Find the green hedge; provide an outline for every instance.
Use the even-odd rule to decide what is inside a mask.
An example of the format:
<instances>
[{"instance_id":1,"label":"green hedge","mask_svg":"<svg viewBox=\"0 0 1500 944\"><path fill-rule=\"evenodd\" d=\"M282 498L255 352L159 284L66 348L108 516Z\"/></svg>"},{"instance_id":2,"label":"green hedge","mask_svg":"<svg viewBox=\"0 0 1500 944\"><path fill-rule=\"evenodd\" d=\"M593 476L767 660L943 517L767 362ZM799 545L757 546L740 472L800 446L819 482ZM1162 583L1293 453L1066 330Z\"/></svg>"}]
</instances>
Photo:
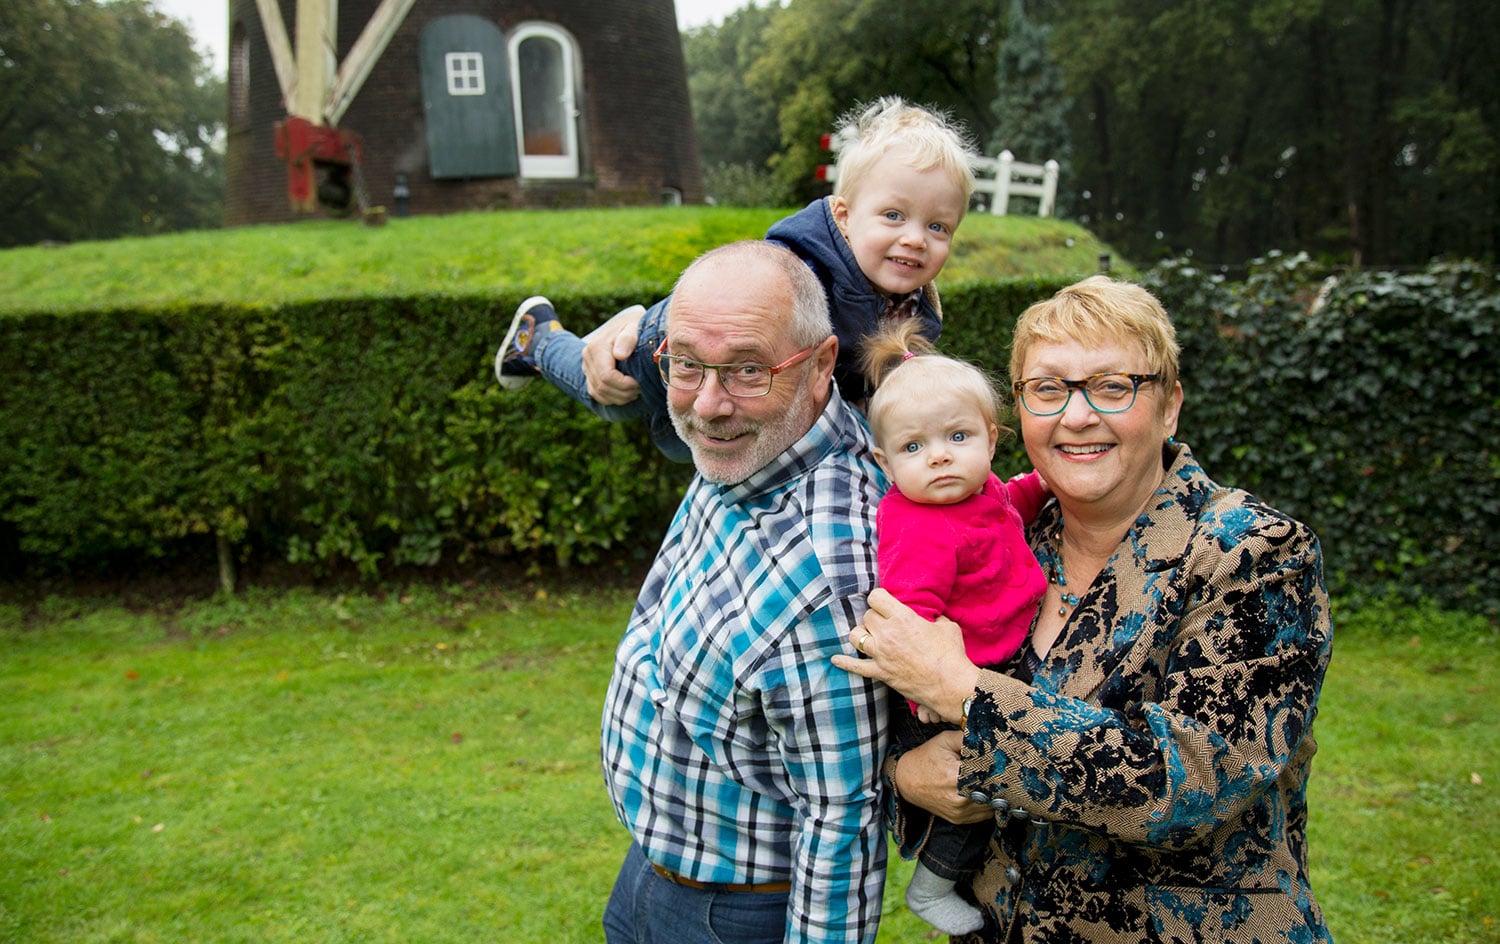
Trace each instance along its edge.
<instances>
[{"instance_id":1,"label":"green hedge","mask_svg":"<svg viewBox=\"0 0 1500 944\"><path fill-rule=\"evenodd\" d=\"M210 306L0 319L0 490L0 576L116 566L141 559L203 556L205 561L283 560L324 569L352 566L368 577L394 566L498 555L582 563L652 552L689 471L660 459L637 424L602 424L543 383L501 394L491 377L491 352L516 300L435 294L246 308ZM1493 368L1500 309L1492 274L1475 266L1442 265L1418 274L1363 273L1344 276L1313 301L1318 281L1306 260L1271 257L1237 285L1172 261L1145 276L1180 325L1187 402L1180 431L1217 480L1245 487L1312 524L1323 538L1333 585L1344 592L1391 593L1500 613L1500 456L1500 383ZM945 288L945 349L1004 375L1011 327L1019 311L1062 286L1058 280L1006 280ZM663 284L611 294L554 298L572 326L585 330L628 303L661 296ZM1011 438L996 463L1006 472L1025 467L1023 446Z\"/></svg>"},{"instance_id":2,"label":"green hedge","mask_svg":"<svg viewBox=\"0 0 1500 944\"><path fill-rule=\"evenodd\" d=\"M111 569L131 560L195 555L222 545L233 564L257 554L327 569L350 564L367 576L388 565L431 564L440 558L549 551L561 562L595 560L602 552L655 541L687 477L687 469L659 461L642 432L624 424L600 424L542 383L502 395L490 373L493 348L511 313L486 298L434 296L420 298L347 300L272 308L203 308L0 319L0 374L22 381L8 384L0 395L0 566L6 577L67 568ZM623 297L557 298L560 307L589 323L631 301Z\"/></svg>"}]
</instances>

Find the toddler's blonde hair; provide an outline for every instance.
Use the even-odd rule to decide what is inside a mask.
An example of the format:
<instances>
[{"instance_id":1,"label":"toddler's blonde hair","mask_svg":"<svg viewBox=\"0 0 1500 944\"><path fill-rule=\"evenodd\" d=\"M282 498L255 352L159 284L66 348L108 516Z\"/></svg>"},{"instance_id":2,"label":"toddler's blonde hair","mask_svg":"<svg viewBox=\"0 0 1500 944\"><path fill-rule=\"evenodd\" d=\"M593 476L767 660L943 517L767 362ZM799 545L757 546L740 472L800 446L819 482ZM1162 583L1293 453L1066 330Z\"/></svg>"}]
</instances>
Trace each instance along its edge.
<instances>
[{"instance_id":1,"label":"toddler's blonde hair","mask_svg":"<svg viewBox=\"0 0 1500 944\"><path fill-rule=\"evenodd\" d=\"M975 181L973 163L978 154L963 128L944 112L911 105L898 96L887 96L851 111L840 119L840 136L852 138L840 151L834 194L852 200L859 187L868 177L873 167L893 150L902 149L909 152L907 163L919 172L939 167L961 189L965 208L973 192Z\"/></svg>"}]
</instances>

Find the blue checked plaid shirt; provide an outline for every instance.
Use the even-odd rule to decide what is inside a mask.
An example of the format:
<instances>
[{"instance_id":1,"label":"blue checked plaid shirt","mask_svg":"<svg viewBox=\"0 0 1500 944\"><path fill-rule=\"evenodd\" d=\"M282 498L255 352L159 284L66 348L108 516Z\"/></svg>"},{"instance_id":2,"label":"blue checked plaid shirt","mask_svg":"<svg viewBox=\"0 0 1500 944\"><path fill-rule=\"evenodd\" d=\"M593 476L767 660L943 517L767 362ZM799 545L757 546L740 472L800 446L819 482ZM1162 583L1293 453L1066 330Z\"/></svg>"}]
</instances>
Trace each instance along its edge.
<instances>
[{"instance_id":1,"label":"blue checked plaid shirt","mask_svg":"<svg viewBox=\"0 0 1500 944\"><path fill-rule=\"evenodd\" d=\"M604 777L617 813L653 863L698 881L721 883L791 882L786 942L873 942L878 925L886 862L878 769L886 751L890 690L829 664L864 613L866 595L876 585L875 510L885 486L862 421L836 392L808 434L769 465L734 487L693 479L647 578L618 651L601 723Z\"/></svg>"}]
</instances>

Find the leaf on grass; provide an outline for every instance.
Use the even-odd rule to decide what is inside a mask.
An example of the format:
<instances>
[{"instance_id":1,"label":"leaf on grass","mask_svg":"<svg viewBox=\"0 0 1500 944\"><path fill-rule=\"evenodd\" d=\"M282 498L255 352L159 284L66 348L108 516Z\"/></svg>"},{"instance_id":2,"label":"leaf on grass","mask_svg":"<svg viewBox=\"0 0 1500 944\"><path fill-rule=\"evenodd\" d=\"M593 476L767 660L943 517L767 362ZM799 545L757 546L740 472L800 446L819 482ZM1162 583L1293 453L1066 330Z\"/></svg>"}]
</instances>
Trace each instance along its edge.
<instances>
[{"instance_id":1,"label":"leaf on grass","mask_svg":"<svg viewBox=\"0 0 1500 944\"><path fill-rule=\"evenodd\" d=\"M132 669L125 672L125 678L132 681L140 679L137 671Z\"/></svg>"},{"instance_id":2,"label":"leaf on grass","mask_svg":"<svg viewBox=\"0 0 1500 944\"><path fill-rule=\"evenodd\" d=\"M450 737L451 741L456 744L462 743L464 737L461 732L453 732Z\"/></svg>"}]
</instances>

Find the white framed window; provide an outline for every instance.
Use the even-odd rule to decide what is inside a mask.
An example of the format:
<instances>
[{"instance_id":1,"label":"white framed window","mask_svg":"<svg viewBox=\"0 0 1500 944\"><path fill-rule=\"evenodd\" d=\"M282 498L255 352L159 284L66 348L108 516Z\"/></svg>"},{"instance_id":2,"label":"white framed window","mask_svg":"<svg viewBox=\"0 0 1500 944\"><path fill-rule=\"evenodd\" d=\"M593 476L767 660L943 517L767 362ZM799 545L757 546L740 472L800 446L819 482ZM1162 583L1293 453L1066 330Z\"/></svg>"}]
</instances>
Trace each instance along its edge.
<instances>
[{"instance_id":1,"label":"white framed window","mask_svg":"<svg viewBox=\"0 0 1500 944\"><path fill-rule=\"evenodd\" d=\"M580 172L577 95L579 81L577 48L571 36L555 24L541 22L519 24L510 34L508 42L522 177L534 178L577 178Z\"/></svg>"},{"instance_id":2,"label":"white framed window","mask_svg":"<svg viewBox=\"0 0 1500 944\"><path fill-rule=\"evenodd\" d=\"M447 52L445 59L448 94L455 96L481 96L485 94L484 64L482 52Z\"/></svg>"}]
</instances>

